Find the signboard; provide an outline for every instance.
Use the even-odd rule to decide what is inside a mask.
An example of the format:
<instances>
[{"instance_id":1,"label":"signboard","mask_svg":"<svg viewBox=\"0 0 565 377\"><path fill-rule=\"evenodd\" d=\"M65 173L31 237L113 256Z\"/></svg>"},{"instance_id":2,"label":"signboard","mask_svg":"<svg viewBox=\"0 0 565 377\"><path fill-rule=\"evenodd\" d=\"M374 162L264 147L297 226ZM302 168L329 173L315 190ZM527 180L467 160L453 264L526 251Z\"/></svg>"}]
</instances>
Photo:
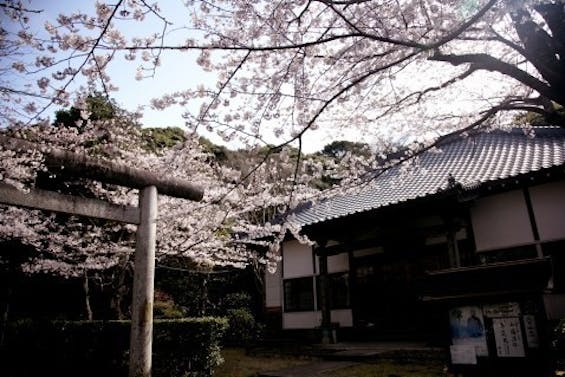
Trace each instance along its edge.
<instances>
[{"instance_id":1,"label":"signboard","mask_svg":"<svg viewBox=\"0 0 565 377\"><path fill-rule=\"evenodd\" d=\"M529 348L539 348L539 339L536 325L535 316L533 315L524 315L523 318L527 344Z\"/></svg>"},{"instance_id":2,"label":"signboard","mask_svg":"<svg viewBox=\"0 0 565 377\"><path fill-rule=\"evenodd\" d=\"M452 344L456 346L471 346L474 348L476 356L488 356L488 351L485 333L484 319L481 308L477 306L454 307L449 313L452 339Z\"/></svg>"},{"instance_id":3,"label":"signboard","mask_svg":"<svg viewBox=\"0 0 565 377\"><path fill-rule=\"evenodd\" d=\"M493 318L506 317L520 317L520 307L518 303L514 302L509 302L500 304L484 306L483 311L485 317Z\"/></svg>"},{"instance_id":4,"label":"signboard","mask_svg":"<svg viewBox=\"0 0 565 377\"><path fill-rule=\"evenodd\" d=\"M495 341L497 350L497 356L502 357L525 357L525 353L519 317L508 317L504 318L493 318L493 329L495 337Z\"/></svg>"}]
</instances>

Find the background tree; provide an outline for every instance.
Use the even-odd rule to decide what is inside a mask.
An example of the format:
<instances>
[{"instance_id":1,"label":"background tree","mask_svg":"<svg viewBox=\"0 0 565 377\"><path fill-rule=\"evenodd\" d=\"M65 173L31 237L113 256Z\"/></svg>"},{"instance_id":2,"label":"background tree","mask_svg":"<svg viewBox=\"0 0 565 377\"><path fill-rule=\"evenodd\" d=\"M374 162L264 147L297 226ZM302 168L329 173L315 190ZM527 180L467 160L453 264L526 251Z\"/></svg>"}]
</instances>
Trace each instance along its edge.
<instances>
[{"instance_id":1,"label":"background tree","mask_svg":"<svg viewBox=\"0 0 565 377\"><path fill-rule=\"evenodd\" d=\"M5 130L3 134L45 145L69 149L105 160L119 161L124 164L191 180L194 184L206 187L206 196L202 204L160 196L157 252L159 260L171 259L184 260L195 270L209 272L217 265L243 268L251 262L254 266L273 265L275 254L266 255L261 249L250 249L240 238L252 238L257 231L273 235L262 246L274 245L275 239L285 233L283 226L264 224L272 218L259 220L249 214L263 212L265 208L273 208L288 200L289 191L276 180L268 178L273 172L269 163L252 169L253 165L246 166L245 174L249 176L248 185L239 184L241 172L229 166L219 164L214 155L201 146L199 138L187 134L178 129L142 129L121 110L117 109L114 118L107 118L93 111L78 119L67 124L63 122ZM127 315L132 256L134 249L134 228L107 221L88 219L0 205L0 242L23 245L34 252L17 266L17 272L36 275L48 274L74 280L82 280L84 318L91 319L95 316L122 318ZM0 149L4 163L0 169L3 182L25 189L31 187L86 197L102 199L118 204L132 204L138 200L135 190L68 176L65 167L48 165L38 151ZM105 299L113 314L90 301L93 296L99 301ZM295 166L282 161L278 163L281 171L288 171ZM304 175L305 191L312 191ZM10 249L0 250L0 256Z\"/></svg>"},{"instance_id":2,"label":"background tree","mask_svg":"<svg viewBox=\"0 0 565 377\"><path fill-rule=\"evenodd\" d=\"M53 123L55 126L60 125L69 128L75 127L82 129L86 124L88 120L94 121L107 120L111 120L116 118L121 110L115 102L100 93L95 93L86 97L85 101L85 105L83 108L79 108L72 106L67 110L59 110L55 112L55 119Z\"/></svg>"},{"instance_id":3,"label":"background tree","mask_svg":"<svg viewBox=\"0 0 565 377\"><path fill-rule=\"evenodd\" d=\"M339 158L344 157L347 153L351 153L363 155L369 157L372 153L368 145L364 143L346 141L344 140L338 140L340 141L335 141L325 146L324 147L321 152L324 155L335 158Z\"/></svg>"}]
</instances>

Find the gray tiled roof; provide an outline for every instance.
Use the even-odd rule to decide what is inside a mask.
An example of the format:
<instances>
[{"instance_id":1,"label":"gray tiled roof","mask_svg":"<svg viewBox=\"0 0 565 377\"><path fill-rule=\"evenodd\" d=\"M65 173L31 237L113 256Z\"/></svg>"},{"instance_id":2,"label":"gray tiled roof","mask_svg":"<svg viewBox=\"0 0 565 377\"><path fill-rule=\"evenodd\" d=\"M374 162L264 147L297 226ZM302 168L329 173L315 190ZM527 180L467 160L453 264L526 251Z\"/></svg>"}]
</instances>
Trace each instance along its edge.
<instances>
[{"instance_id":1,"label":"gray tiled roof","mask_svg":"<svg viewBox=\"0 0 565 377\"><path fill-rule=\"evenodd\" d=\"M565 128L535 128L535 138L527 137L521 128L508 131L499 130L455 139L441 144L438 151L431 151L423 153L412 166L397 166L387 171L354 194L343 195L330 198L294 213L291 221L301 225L309 225L394 204L432 195L448 188L448 180L449 174L465 188L475 187L485 183L516 176L554 166L565 164Z\"/></svg>"}]
</instances>

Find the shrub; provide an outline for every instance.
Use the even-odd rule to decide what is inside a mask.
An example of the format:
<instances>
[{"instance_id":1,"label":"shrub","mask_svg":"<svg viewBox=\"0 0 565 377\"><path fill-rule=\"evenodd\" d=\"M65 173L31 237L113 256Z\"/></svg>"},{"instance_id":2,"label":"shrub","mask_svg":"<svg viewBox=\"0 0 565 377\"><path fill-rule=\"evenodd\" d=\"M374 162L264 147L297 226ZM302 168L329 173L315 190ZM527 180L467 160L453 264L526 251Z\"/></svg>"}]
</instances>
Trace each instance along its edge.
<instances>
[{"instance_id":1,"label":"shrub","mask_svg":"<svg viewBox=\"0 0 565 377\"><path fill-rule=\"evenodd\" d=\"M213 317L204 317L200 318L188 318L182 319L160 320L154 330L154 377L164 376L208 377L213 375L213 369L222 362L219 345L227 325L227 320Z\"/></svg>"},{"instance_id":2,"label":"shrub","mask_svg":"<svg viewBox=\"0 0 565 377\"><path fill-rule=\"evenodd\" d=\"M251 342L256 340L261 334L261 327L257 322L251 310L251 296L245 292L238 292L225 295L222 301L221 310L217 311L216 314L225 317L228 321L229 326L227 330L224 339L225 344L231 345L242 346L247 345Z\"/></svg>"},{"instance_id":3,"label":"shrub","mask_svg":"<svg viewBox=\"0 0 565 377\"><path fill-rule=\"evenodd\" d=\"M227 343L236 344L244 344L254 339L255 325L255 319L249 310L242 308L236 309L227 309L226 317L228 320L229 326L227 330L225 339Z\"/></svg>"},{"instance_id":4,"label":"shrub","mask_svg":"<svg viewBox=\"0 0 565 377\"><path fill-rule=\"evenodd\" d=\"M251 304L251 297L248 293L244 292L233 293L227 294L224 298L222 302L222 307L229 309L246 308L250 308Z\"/></svg>"},{"instance_id":5,"label":"shrub","mask_svg":"<svg viewBox=\"0 0 565 377\"><path fill-rule=\"evenodd\" d=\"M4 359L0 364L0 375L8 377L55 375L60 377L73 376L109 376L128 375L130 321L113 321L71 322L67 321L41 322L24 321L12 324L7 328L4 347L1 351ZM227 326L226 320L212 317L207 317L155 321L153 335L153 376L158 377L164 376L205 377L212 376L214 367L221 362L219 342Z\"/></svg>"}]
</instances>

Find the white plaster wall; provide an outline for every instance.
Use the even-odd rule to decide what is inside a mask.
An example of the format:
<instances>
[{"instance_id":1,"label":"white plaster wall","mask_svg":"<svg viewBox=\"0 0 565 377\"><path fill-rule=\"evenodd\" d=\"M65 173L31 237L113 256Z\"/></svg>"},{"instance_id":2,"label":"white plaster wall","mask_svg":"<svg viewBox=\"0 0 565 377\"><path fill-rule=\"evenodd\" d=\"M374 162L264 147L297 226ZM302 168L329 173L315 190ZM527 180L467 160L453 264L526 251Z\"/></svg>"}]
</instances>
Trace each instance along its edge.
<instances>
[{"instance_id":1,"label":"white plaster wall","mask_svg":"<svg viewBox=\"0 0 565 377\"><path fill-rule=\"evenodd\" d=\"M328 273L332 273L343 272L349 271L349 257L348 252L334 255L328 257ZM316 274L319 274L319 257L317 256L315 257L316 269L315 268Z\"/></svg>"},{"instance_id":2,"label":"white plaster wall","mask_svg":"<svg viewBox=\"0 0 565 377\"><path fill-rule=\"evenodd\" d=\"M311 312L297 312L283 313L283 329L309 329L319 327L321 323L321 313L319 312L309 311Z\"/></svg>"},{"instance_id":3,"label":"white plaster wall","mask_svg":"<svg viewBox=\"0 0 565 377\"><path fill-rule=\"evenodd\" d=\"M471 217L477 251L483 251L509 247L532 243L534 240L530 222L522 190L516 190L509 192L495 195L479 199L471 209Z\"/></svg>"},{"instance_id":4,"label":"white plaster wall","mask_svg":"<svg viewBox=\"0 0 565 377\"><path fill-rule=\"evenodd\" d=\"M313 276L313 263L312 250L310 246L301 244L295 240L288 241L283 244L283 270L284 278L290 278L308 276Z\"/></svg>"},{"instance_id":5,"label":"white plaster wall","mask_svg":"<svg viewBox=\"0 0 565 377\"><path fill-rule=\"evenodd\" d=\"M560 239L565 239L565 181L561 182L557 182L536 186L530 188L530 195L540 238L541 241Z\"/></svg>"},{"instance_id":6,"label":"white plaster wall","mask_svg":"<svg viewBox=\"0 0 565 377\"><path fill-rule=\"evenodd\" d=\"M310 329L318 327L321 325L321 311L312 311L310 312L299 312L283 313L283 329ZM331 310L331 321L339 323L341 327L353 327L352 313L351 309Z\"/></svg>"},{"instance_id":7,"label":"white plaster wall","mask_svg":"<svg viewBox=\"0 0 565 377\"><path fill-rule=\"evenodd\" d=\"M272 274L266 271L265 276L265 291L266 299L265 303L267 308L274 307L282 307L282 282L281 278L282 276L281 269L283 264L279 262L277 265L277 270Z\"/></svg>"},{"instance_id":8,"label":"white plaster wall","mask_svg":"<svg viewBox=\"0 0 565 377\"><path fill-rule=\"evenodd\" d=\"M340 253L342 254L333 255L328 257L328 273L343 272L349 270L349 257L348 253Z\"/></svg>"},{"instance_id":9,"label":"white plaster wall","mask_svg":"<svg viewBox=\"0 0 565 377\"><path fill-rule=\"evenodd\" d=\"M331 313L331 320L332 322L336 322L340 324L340 327L352 327L353 325L352 309L340 309L338 310L332 310Z\"/></svg>"}]
</instances>

